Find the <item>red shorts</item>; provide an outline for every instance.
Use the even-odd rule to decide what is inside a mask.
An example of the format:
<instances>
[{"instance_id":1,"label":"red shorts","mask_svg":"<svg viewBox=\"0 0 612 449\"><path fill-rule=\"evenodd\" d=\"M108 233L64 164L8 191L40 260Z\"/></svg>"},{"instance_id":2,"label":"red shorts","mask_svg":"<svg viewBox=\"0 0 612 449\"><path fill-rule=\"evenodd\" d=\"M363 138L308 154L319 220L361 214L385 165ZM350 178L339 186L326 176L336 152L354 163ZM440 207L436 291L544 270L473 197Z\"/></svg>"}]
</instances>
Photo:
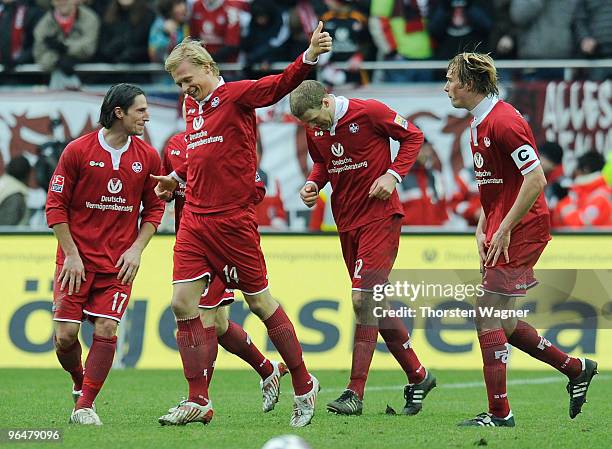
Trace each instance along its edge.
<instances>
[{"instance_id":1,"label":"red shorts","mask_svg":"<svg viewBox=\"0 0 612 449\"><path fill-rule=\"evenodd\" d=\"M227 289L225 284L219 277L215 277L211 283L206 288L200 299L199 306L200 308L209 309L229 305L235 301L234 290Z\"/></svg>"},{"instance_id":2,"label":"red shorts","mask_svg":"<svg viewBox=\"0 0 612 449\"><path fill-rule=\"evenodd\" d=\"M86 281L81 283L79 293L68 294L67 286L60 292L60 283L56 280L63 266L57 265L53 285L53 306L54 320L80 323L87 318L92 319L96 317L108 318L120 322L128 306L131 293L132 285L123 285L117 278L117 274L86 272Z\"/></svg>"},{"instance_id":3,"label":"red shorts","mask_svg":"<svg viewBox=\"0 0 612 449\"><path fill-rule=\"evenodd\" d=\"M508 296L525 296L527 290L535 286L539 282L535 279L533 268L547 245L547 242L537 242L533 243L522 243L509 246L508 253L510 262L506 263L502 253L494 267L485 267L482 284L485 291Z\"/></svg>"},{"instance_id":4,"label":"red shorts","mask_svg":"<svg viewBox=\"0 0 612 449\"><path fill-rule=\"evenodd\" d=\"M173 283L188 282L207 277L211 285L217 276L228 289L236 288L247 294L260 293L268 288L267 271L263 254L260 247L260 239L253 209L249 208L230 213L209 215L192 213L189 209L184 210L174 249Z\"/></svg>"},{"instance_id":5,"label":"red shorts","mask_svg":"<svg viewBox=\"0 0 612 449\"><path fill-rule=\"evenodd\" d=\"M402 220L402 215L393 215L386 218L349 231L339 233L344 260L352 280L352 289L357 290L373 290L375 285L385 284L391 271L398 252Z\"/></svg>"}]
</instances>

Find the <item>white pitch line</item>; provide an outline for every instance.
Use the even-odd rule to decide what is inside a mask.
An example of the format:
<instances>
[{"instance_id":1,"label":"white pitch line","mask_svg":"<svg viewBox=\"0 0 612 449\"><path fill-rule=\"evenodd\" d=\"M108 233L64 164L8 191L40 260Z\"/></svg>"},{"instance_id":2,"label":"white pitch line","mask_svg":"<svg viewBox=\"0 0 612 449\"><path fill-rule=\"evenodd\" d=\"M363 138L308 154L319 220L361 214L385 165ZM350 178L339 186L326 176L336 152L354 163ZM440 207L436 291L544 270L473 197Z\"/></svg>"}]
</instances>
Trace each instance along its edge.
<instances>
[{"instance_id":1,"label":"white pitch line","mask_svg":"<svg viewBox=\"0 0 612 449\"><path fill-rule=\"evenodd\" d=\"M567 382L566 378L561 375L560 376L535 378L531 379L515 379L507 381L507 385L528 385L547 384L563 382L563 383ZM446 389L484 388L484 381L480 381L456 383L440 383L438 380L438 387ZM366 387L367 392L384 391L394 391L399 389L403 389L405 385L395 385L393 386L378 386ZM336 393L344 391L344 388L323 388L320 393ZM608 375L598 375L593 379L597 382L612 379L612 376Z\"/></svg>"}]
</instances>

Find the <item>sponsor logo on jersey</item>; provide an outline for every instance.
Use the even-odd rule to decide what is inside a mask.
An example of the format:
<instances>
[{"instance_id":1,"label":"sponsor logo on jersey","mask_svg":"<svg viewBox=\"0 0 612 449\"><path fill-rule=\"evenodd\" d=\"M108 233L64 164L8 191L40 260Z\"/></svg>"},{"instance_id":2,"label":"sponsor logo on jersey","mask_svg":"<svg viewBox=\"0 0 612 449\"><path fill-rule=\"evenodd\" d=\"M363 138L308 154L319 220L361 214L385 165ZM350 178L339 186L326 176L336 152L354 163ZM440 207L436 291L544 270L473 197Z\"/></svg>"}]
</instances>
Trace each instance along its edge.
<instances>
[{"instance_id":1,"label":"sponsor logo on jersey","mask_svg":"<svg viewBox=\"0 0 612 449\"><path fill-rule=\"evenodd\" d=\"M191 115L196 113L196 109L194 108L190 108L189 110L188 108L187 115Z\"/></svg>"},{"instance_id":2,"label":"sponsor logo on jersey","mask_svg":"<svg viewBox=\"0 0 612 449\"><path fill-rule=\"evenodd\" d=\"M175 156L179 156L181 152L179 151L181 150L171 150L170 153L170 155Z\"/></svg>"},{"instance_id":3,"label":"sponsor logo on jersey","mask_svg":"<svg viewBox=\"0 0 612 449\"><path fill-rule=\"evenodd\" d=\"M116 178L111 178L108 182L107 187L108 191L113 194L119 193L122 189L122 183L120 179Z\"/></svg>"},{"instance_id":4,"label":"sponsor logo on jersey","mask_svg":"<svg viewBox=\"0 0 612 449\"><path fill-rule=\"evenodd\" d=\"M477 151L474 155L473 160L474 158L474 165L479 169L483 167L484 163L484 159L480 153L478 152Z\"/></svg>"},{"instance_id":5,"label":"sponsor logo on jersey","mask_svg":"<svg viewBox=\"0 0 612 449\"><path fill-rule=\"evenodd\" d=\"M136 173L140 173L142 170L142 164L138 161L137 161L132 164L132 170Z\"/></svg>"},{"instance_id":6,"label":"sponsor logo on jersey","mask_svg":"<svg viewBox=\"0 0 612 449\"><path fill-rule=\"evenodd\" d=\"M334 143L333 145L332 143L331 150L332 154L337 157L341 157L344 153L344 149L341 143Z\"/></svg>"},{"instance_id":7,"label":"sponsor logo on jersey","mask_svg":"<svg viewBox=\"0 0 612 449\"><path fill-rule=\"evenodd\" d=\"M63 191L64 183L64 176L60 175L54 175L53 180L52 178L51 189L54 193L55 192L61 193Z\"/></svg>"},{"instance_id":8,"label":"sponsor logo on jersey","mask_svg":"<svg viewBox=\"0 0 612 449\"><path fill-rule=\"evenodd\" d=\"M92 167L99 167L103 168L105 165L103 161L93 161L93 160L89 162L89 165Z\"/></svg>"},{"instance_id":9,"label":"sponsor logo on jersey","mask_svg":"<svg viewBox=\"0 0 612 449\"><path fill-rule=\"evenodd\" d=\"M314 136L317 137L322 137L324 133L322 130L315 130L314 132Z\"/></svg>"},{"instance_id":10,"label":"sponsor logo on jersey","mask_svg":"<svg viewBox=\"0 0 612 449\"><path fill-rule=\"evenodd\" d=\"M405 118L398 114L396 114L394 121L397 124L406 129L408 128L408 122Z\"/></svg>"},{"instance_id":11,"label":"sponsor logo on jersey","mask_svg":"<svg viewBox=\"0 0 612 449\"><path fill-rule=\"evenodd\" d=\"M349 129L350 133L355 134L359 131L359 125L356 123L352 123L349 125Z\"/></svg>"},{"instance_id":12,"label":"sponsor logo on jersey","mask_svg":"<svg viewBox=\"0 0 612 449\"><path fill-rule=\"evenodd\" d=\"M219 105L220 101L219 97L217 96L213 98L211 102L211 107L215 108Z\"/></svg>"},{"instance_id":13,"label":"sponsor logo on jersey","mask_svg":"<svg viewBox=\"0 0 612 449\"><path fill-rule=\"evenodd\" d=\"M484 137L484 139L483 140L486 147L490 147L491 143L491 141L488 137Z\"/></svg>"},{"instance_id":14,"label":"sponsor logo on jersey","mask_svg":"<svg viewBox=\"0 0 612 449\"><path fill-rule=\"evenodd\" d=\"M196 131L200 130L202 127L204 123L204 121L203 117L199 116L197 117L195 117L193 121L193 129Z\"/></svg>"}]
</instances>

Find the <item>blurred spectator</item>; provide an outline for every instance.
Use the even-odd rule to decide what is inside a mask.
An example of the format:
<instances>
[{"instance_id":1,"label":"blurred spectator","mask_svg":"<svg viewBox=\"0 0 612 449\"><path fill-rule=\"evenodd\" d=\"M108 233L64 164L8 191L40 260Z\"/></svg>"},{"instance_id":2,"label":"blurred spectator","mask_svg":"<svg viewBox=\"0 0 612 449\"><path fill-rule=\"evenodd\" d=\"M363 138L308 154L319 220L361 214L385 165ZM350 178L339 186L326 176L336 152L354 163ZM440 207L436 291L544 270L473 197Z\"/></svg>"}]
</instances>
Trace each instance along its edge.
<instances>
[{"instance_id":1,"label":"blurred spectator","mask_svg":"<svg viewBox=\"0 0 612 449\"><path fill-rule=\"evenodd\" d=\"M575 8L576 0L511 0L510 17L516 27L517 45L517 56L521 59L562 59L572 57L574 47L571 27ZM546 68L544 69L528 69L523 72L523 77L530 80L563 79L563 68Z\"/></svg>"},{"instance_id":2,"label":"blurred spectator","mask_svg":"<svg viewBox=\"0 0 612 449\"><path fill-rule=\"evenodd\" d=\"M562 163L563 155L563 150L561 146L555 142L548 141L538 146L542 168L547 179L547 184L544 191L549 209L554 210L559 201L567 195L571 180L564 175L564 168Z\"/></svg>"},{"instance_id":3,"label":"blurred spectator","mask_svg":"<svg viewBox=\"0 0 612 449\"><path fill-rule=\"evenodd\" d=\"M494 27L489 37L490 48L495 59L511 59L516 57L516 28L510 19L510 8L512 0L494 0L492 1Z\"/></svg>"},{"instance_id":4,"label":"blurred spectator","mask_svg":"<svg viewBox=\"0 0 612 449\"><path fill-rule=\"evenodd\" d=\"M240 34L240 10L227 0L197 0L193 5L190 26L192 36L204 42L208 51L217 63L228 62L236 62L240 48L241 41Z\"/></svg>"},{"instance_id":5,"label":"blurred spectator","mask_svg":"<svg viewBox=\"0 0 612 449\"><path fill-rule=\"evenodd\" d=\"M482 212L478 188L475 179L474 170L471 168L463 168L455 176L455 185L456 191L451 197L449 202L450 210L456 215L464 219L468 226L476 226Z\"/></svg>"},{"instance_id":6,"label":"blurred spectator","mask_svg":"<svg viewBox=\"0 0 612 449\"><path fill-rule=\"evenodd\" d=\"M438 226L444 224L448 219L440 172L432 167L435 156L435 151L431 143L425 140L418 155L416 162L407 175L403 177L398 193L404 209L403 225L428 226Z\"/></svg>"},{"instance_id":7,"label":"blurred spectator","mask_svg":"<svg viewBox=\"0 0 612 449\"><path fill-rule=\"evenodd\" d=\"M567 196L559 202L553 215L553 225L558 226L581 227L612 226L612 189L607 184L601 172L605 163L604 155L596 151L591 151L578 158L573 184Z\"/></svg>"},{"instance_id":8,"label":"blurred spectator","mask_svg":"<svg viewBox=\"0 0 612 449\"><path fill-rule=\"evenodd\" d=\"M31 4L29 0L0 0L0 64L4 66L4 71L9 72L17 65L33 62L33 49L34 39L33 32L36 25L43 13L42 10L35 5Z\"/></svg>"},{"instance_id":9,"label":"blurred spectator","mask_svg":"<svg viewBox=\"0 0 612 449\"><path fill-rule=\"evenodd\" d=\"M251 18L246 39L242 47L246 54L246 63L249 68L255 64L261 64L264 71L268 70L267 66L273 62L291 60L290 56L287 55L285 45L288 41L290 37L289 14L287 10L280 7L275 0L254 0L251 6ZM256 79L261 76L254 75L249 77Z\"/></svg>"},{"instance_id":10,"label":"blurred spectator","mask_svg":"<svg viewBox=\"0 0 612 449\"><path fill-rule=\"evenodd\" d=\"M593 58L612 58L612 1L608 0L580 0L577 5L574 17L574 21L575 33L580 51L583 56ZM595 80L602 80L612 77L612 68L609 67L605 68L596 68L589 70L589 78Z\"/></svg>"},{"instance_id":11,"label":"blurred spectator","mask_svg":"<svg viewBox=\"0 0 612 449\"><path fill-rule=\"evenodd\" d=\"M150 62L164 62L166 58L174 47L189 35L188 20L188 10L186 0L159 0L157 6L159 14L156 18L151 27L149 34L149 42L148 51Z\"/></svg>"},{"instance_id":12,"label":"blurred spectator","mask_svg":"<svg viewBox=\"0 0 612 449\"><path fill-rule=\"evenodd\" d=\"M295 7L290 10L290 38L287 46L288 59L293 60L299 55L308 44L311 35L318 23L319 18L326 9L323 0L297 0Z\"/></svg>"},{"instance_id":13,"label":"blurred spectator","mask_svg":"<svg viewBox=\"0 0 612 449\"><path fill-rule=\"evenodd\" d=\"M412 0L372 0L369 21L369 30L379 52L379 57L390 61L421 60L432 59L432 44L425 25L425 19L428 15L431 1L427 0L420 1ZM431 70L387 70L384 80L389 82L432 81L432 74Z\"/></svg>"},{"instance_id":14,"label":"blurred spectator","mask_svg":"<svg viewBox=\"0 0 612 449\"><path fill-rule=\"evenodd\" d=\"M31 173L31 166L27 159L23 156L17 156L8 163L5 169L5 173L0 178L0 225L23 225L27 223L28 213L26 202L29 193L29 189L27 184Z\"/></svg>"},{"instance_id":15,"label":"blurred spectator","mask_svg":"<svg viewBox=\"0 0 612 449\"><path fill-rule=\"evenodd\" d=\"M321 17L325 25L325 30L333 37L333 49L329 56L329 62L347 62L350 67L348 71L335 69L332 65L327 65L321 71L322 81L331 85L342 85L347 83L360 85L369 83L367 72L359 69L361 62L365 59L370 59L372 45L368 29L368 18L353 6L351 1L341 0L326 0L325 3L328 9Z\"/></svg>"},{"instance_id":16,"label":"blurred spectator","mask_svg":"<svg viewBox=\"0 0 612 449\"><path fill-rule=\"evenodd\" d=\"M98 54L101 61L115 63L144 63L149 62L148 49L150 28L155 19L155 13L148 4L147 0L112 0L103 17Z\"/></svg>"},{"instance_id":17,"label":"blurred spectator","mask_svg":"<svg viewBox=\"0 0 612 449\"><path fill-rule=\"evenodd\" d=\"M435 59L447 60L464 51L473 51L477 49L482 52L486 52L488 48L488 38L494 24L491 15L486 8L487 2L476 0L438 0L436 7L431 10L427 28L435 43Z\"/></svg>"},{"instance_id":18,"label":"blurred spectator","mask_svg":"<svg viewBox=\"0 0 612 449\"><path fill-rule=\"evenodd\" d=\"M44 15L34 29L34 47L33 51L35 60L41 67L45 71L51 72L50 86L52 89L79 88L81 83L74 70L75 64L88 61L95 54L100 25L100 21L93 11L87 7L78 5L76 0L52 0L53 9Z\"/></svg>"}]
</instances>

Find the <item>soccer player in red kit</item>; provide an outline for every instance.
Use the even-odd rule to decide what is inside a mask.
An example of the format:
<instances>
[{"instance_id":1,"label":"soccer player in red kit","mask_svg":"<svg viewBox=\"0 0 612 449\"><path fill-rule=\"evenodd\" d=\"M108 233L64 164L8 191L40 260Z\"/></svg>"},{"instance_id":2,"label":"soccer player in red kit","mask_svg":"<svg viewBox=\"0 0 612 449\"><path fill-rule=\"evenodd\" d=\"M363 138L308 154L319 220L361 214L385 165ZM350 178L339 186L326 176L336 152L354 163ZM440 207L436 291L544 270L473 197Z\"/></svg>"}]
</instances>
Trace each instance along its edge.
<instances>
[{"instance_id":1,"label":"soccer player in red kit","mask_svg":"<svg viewBox=\"0 0 612 449\"><path fill-rule=\"evenodd\" d=\"M421 131L387 106L375 100L349 99L328 94L321 83L308 80L303 83L289 95L292 114L307 125L306 135L309 152L314 163L313 169L300 193L301 198L309 208L315 204L320 189L330 182L332 187L332 212L337 225L344 259L352 281L352 301L356 319L352 365L349 385L340 397L326 405L329 411L344 415L362 415L365 384L379 332L391 352L407 375L408 383L403 391L406 401L403 414L414 415L421 411L423 399L436 384L436 378L423 367L411 346L409 334L401 319L375 313L374 288L386 284L398 251L403 211L395 186L414 164L424 139ZM400 148L396 158L392 162L389 137L399 142Z\"/></svg>"},{"instance_id":2,"label":"soccer player in red kit","mask_svg":"<svg viewBox=\"0 0 612 449\"><path fill-rule=\"evenodd\" d=\"M177 342L189 388L189 400L175 411L159 418L161 424L179 425L195 422L208 423L214 414L208 395L205 368L216 344L214 322L203 326L196 309L203 289L214 277L221 277L229 288L241 289L249 307L265 324L269 337L290 371L295 394L290 424L295 427L305 426L312 420L319 383L315 377L309 374L302 358L302 351L293 326L283 309L272 297L269 290L265 262L261 249L253 205L257 190L254 180L256 175L256 121L255 108L271 105L278 101L304 80L320 54L331 51L331 39L320 22L312 37L309 48L280 74L268 76L255 81L249 80L225 83L214 61L199 41L185 40L175 48L166 60L165 67L186 96L187 162L169 176L155 177L157 195L165 195L186 179L186 203L174 250L173 293L172 306L178 325Z\"/></svg>"},{"instance_id":3,"label":"soccer player in red kit","mask_svg":"<svg viewBox=\"0 0 612 449\"><path fill-rule=\"evenodd\" d=\"M208 315L213 315L218 343L229 352L239 357L249 364L261 377L260 386L262 393L262 408L265 413L273 410L280 396L280 378L289 372L286 365L282 362L268 360L260 351L243 328L238 324L229 320L229 306L235 299L233 290L227 289L224 281L219 277L215 277L202 295L199 303L200 315L203 324L210 322ZM185 162L187 149L186 133L182 132L171 137L167 145L162 152L162 173L169 173L180 166ZM180 227L181 216L185 201L185 185L181 184L174 192L175 228L177 234ZM256 183L258 191L257 203L261 201L265 195L265 186L257 174ZM207 369L208 381L210 386L216 355Z\"/></svg>"},{"instance_id":4,"label":"soccer player in red kit","mask_svg":"<svg viewBox=\"0 0 612 449\"><path fill-rule=\"evenodd\" d=\"M482 284L485 294L476 298L476 326L484 365L483 369L490 410L458 424L462 426L515 426L515 421L508 402L506 387L506 367L509 355L509 344L550 365L568 377L567 390L570 396L569 414L572 419L581 411L592 378L597 372L597 363L591 360L571 357L553 345L526 322L511 318L505 319L481 316L480 307L492 307L498 310L515 310L517 298L525 296L528 289L536 285L533 268L551 238L549 212L544 198L543 189L546 183L532 132L526 121L514 107L498 98L497 73L492 58L485 54L465 52L456 56L449 62L444 90L448 95L454 107L467 109L474 117L470 125L470 142L483 212L477 225L476 238L483 277Z\"/></svg>"},{"instance_id":5,"label":"soccer player in red kit","mask_svg":"<svg viewBox=\"0 0 612 449\"><path fill-rule=\"evenodd\" d=\"M139 87L127 84L119 84L110 88L102 103L99 122L103 128L80 137L68 144L62 154L49 186L46 208L47 223L54 230L58 243L54 289L53 318L55 322L54 342L57 356L62 366L71 376L74 384L73 394L76 404L70 418L70 423L102 425L93 404L111 368L116 347L116 329L129 303L132 284L140 265L141 255L161 220L165 207L153 191L155 184L149 175L161 173L161 161L157 151L138 137L144 134L145 124L149 119L145 94ZM94 323L93 342L83 369L78 334L81 322L86 317Z\"/></svg>"}]
</instances>

